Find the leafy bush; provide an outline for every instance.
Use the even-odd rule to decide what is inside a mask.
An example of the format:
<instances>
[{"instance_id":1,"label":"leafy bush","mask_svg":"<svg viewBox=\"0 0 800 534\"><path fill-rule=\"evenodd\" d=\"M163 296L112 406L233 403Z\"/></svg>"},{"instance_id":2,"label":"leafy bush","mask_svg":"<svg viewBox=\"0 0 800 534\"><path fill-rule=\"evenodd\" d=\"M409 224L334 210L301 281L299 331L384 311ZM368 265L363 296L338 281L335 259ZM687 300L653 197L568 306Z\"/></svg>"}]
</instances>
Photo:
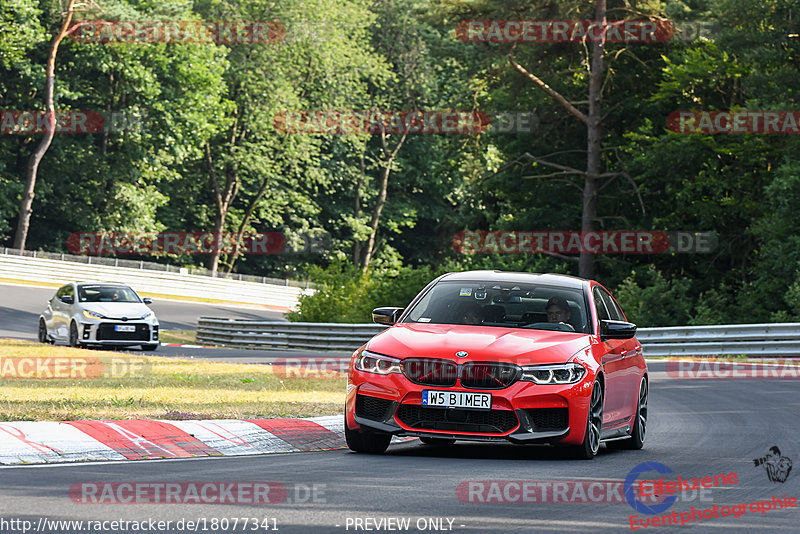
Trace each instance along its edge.
<instances>
[{"instance_id":1,"label":"leafy bush","mask_svg":"<svg viewBox=\"0 0 800 534\"><path fill-rule=\"evenodd\" d=\"M635 323L640 327L675 326L686 325L691 317L691 311L694 305L689 296L691 282L686 279L667 279L652 266L642 271L634 271L613 292L630 321Z\"/></svg>"},{"instance_id":2,"label":"leafy bush","mask_svg":"<svg viewBox=\"0 0 800 534\"><path fill-rule=\"evenodd\" d=\"M428 266L418 268L406 267L382 271L370 271L364 274L353 265L337 259L326 268L310 266L307 274L318 290L313 294L300 297L297 311L286 314L289 321L310 322L360 323L372 322L371 313L374 308L382 306L407 306L410 302L438 273Z\"/></svg>"}]
</instances>

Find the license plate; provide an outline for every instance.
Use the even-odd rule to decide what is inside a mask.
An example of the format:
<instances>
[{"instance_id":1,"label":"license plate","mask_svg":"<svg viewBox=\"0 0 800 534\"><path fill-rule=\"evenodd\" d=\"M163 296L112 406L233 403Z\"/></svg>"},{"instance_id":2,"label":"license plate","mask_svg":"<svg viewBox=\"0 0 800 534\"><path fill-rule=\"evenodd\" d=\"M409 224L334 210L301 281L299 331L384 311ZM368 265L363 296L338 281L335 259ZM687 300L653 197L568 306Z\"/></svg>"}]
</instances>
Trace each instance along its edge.
<instances>
[{"instance_id":1,"label":"license plate","mask_svg":"<svg viewBox=\"0 0 800 534\"><path fill-rule=\"evenodd\" d=\"M115 325L115 331L118 332L134 332L137 330L136 329L135 325Z\"/></svg>"},{"instance_id":2,"label":"license plate","mask_svg":"<svg viewBox=\"0 0 800 534\"><path fill-rule=\"evenodd\" d=\"M487 393L481 393L450 391L422 390L422 406L452 407L488 410L491 409L491 394Z\"/></svg>"}]
</instances>

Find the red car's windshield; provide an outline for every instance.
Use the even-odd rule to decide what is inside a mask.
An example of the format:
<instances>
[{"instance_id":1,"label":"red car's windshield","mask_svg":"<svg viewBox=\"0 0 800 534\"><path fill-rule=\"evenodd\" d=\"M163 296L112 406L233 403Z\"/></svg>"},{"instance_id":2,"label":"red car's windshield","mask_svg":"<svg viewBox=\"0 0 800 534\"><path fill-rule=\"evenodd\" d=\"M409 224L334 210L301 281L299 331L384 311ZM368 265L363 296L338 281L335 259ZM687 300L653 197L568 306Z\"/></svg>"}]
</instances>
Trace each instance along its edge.
<instances>
[{"instance_id":1,"label":"red car's windshield","mask_svg":"<svg viewBox=\"0 0 800 534\"><path fill-rule=\"evenodd\" d=\"M589 333L589 326L583 294L580 290L555 286L505 282L483 282L441 281L434 286L411 310L403 322L492 326L569 331Z\"/></svg>"}]
</instances>

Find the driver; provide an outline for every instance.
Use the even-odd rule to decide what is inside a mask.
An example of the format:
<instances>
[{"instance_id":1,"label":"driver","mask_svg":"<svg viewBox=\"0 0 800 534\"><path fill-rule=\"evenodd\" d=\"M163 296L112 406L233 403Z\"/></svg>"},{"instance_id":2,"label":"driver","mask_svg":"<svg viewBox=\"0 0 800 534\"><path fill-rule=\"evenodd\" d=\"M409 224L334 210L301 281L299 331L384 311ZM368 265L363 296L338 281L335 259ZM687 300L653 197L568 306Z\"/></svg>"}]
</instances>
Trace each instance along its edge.
<instances>
[{"instance_id":1,"label":"driver","mask_svg":"<svg viewBox=\"0 0 800 534\"><path fill-rule=\"evenodd\" d=\"M563 324L570 327L574 331L574 327L568 323L571 315L569 305L563 297L556 296L549 299L546 306L547 321L551 323L556 323Z\"/></svg>"},{"instance_id":2,"label":"driver","mask_svg":"<svg viewBox=\"0 0 800 534\"><path fill-rule=\"evenodd\" d=\"M474 325L478 325L482 323L483 317L483 309L477 302L471 301L463 302L459 309L459 324Z\"/></svg>"}]
</instances>

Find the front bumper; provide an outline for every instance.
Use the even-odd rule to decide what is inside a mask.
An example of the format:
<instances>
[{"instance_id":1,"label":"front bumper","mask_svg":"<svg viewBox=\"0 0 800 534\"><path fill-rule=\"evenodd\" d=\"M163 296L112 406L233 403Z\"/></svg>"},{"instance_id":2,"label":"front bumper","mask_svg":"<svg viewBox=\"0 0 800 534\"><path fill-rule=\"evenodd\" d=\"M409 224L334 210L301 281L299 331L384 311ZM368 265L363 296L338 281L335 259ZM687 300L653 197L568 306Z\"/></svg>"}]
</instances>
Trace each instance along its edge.
<instances>
[{"instance_id":1,"label":"front bumper","mask_svg":"<svg viewBox=\"0 0 800 534\"><path fill-rule=\"evenodd\" d=\"M85 345L106 346L125 346L152 345L159 344L159 325L141 321L98 321L96 322L83 322L78 325L80 343ZM134 332L119 332L114 329L118 326L134 327Z\"/></svg>"},{"instance_id":2,"label":"front bumper","mask_svg":"<svg viewBox=\"0 0 800 534\"><path fill-rule=\"evenodd\" d=\"M419 385L411 382L402 374L380 375L358 371L350 368L346 412L348 427L388 433L393 435L493 442L502 441L524 444L549 443L579 444L583 441L593 380L591 372L576 384L558 385L537 385L530 382L519 381L504 389L468 389L457 386L449 388ZM422 393L424 389L492 393L492 410L472 410L456 408L426 407L421 405Z\"/></svg>"}]
</instances>

